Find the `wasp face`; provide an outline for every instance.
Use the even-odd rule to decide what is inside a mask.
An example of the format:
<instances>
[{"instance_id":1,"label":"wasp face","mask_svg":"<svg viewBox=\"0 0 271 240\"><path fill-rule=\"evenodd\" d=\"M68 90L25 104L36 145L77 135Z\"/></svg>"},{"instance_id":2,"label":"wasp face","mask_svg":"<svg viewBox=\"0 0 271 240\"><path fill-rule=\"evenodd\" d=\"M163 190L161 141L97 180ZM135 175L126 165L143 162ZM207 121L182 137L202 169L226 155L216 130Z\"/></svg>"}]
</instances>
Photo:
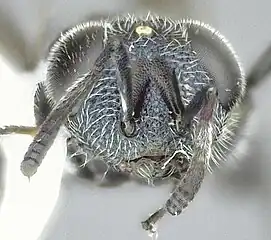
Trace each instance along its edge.
<instances>
[{"instance_id":1,"label":"wasp face","mask_svg":"<svg viewBox=\"0 0 271 240\"><path fill-rule=\"evenodd\" d=\"M215 86L214 80L209 72L205 70L203 65L199 63L199 57L194 51L186 34L184 24L178 24L170 26L170 22L158 23L162 20L133 22L127 20L114 23L104 30L109 48L108 53L110 57L104 62L104 66L98 79L93 89L86 97L74 116L69 118L67 126L73 134L83 142L91 157L100 157L111 164L135 161L139 159L149 160L153 168L162 166L177 150L181 150L187 162L191 158L193 146L193 128L196 122L196 116L202 105L206 90Z\"/></svg>"},{"instance_id":2,"label":"wasp face","mask_svg":"<svg viewBox=\"0 0 271 240\"><path fill-rule=\"evenodd\" d=\"M74 155L81 154L84 163L98 158L117 170L131 173L149 180L171 177L178 181L170 197L163 206L141 225L148 231L153 231L155 223L167 212L173 215L179 215L194 198L200 187L207 170L211 168L212 163L216 165L231 154L240 124L242 105L246 84L241 66L232 48L222 35L208 25L193 20L174 21L167 18L157 17L149 14L145 19L129 16L98 22L90 22L78 25L64 33L52 48L48 61L47 80L41 83L35 97L35 113L38 131L24 158L21 168L23 173L29 177L35 173L43 158L53 142L61 125L65 125L71 136Z\"/></svg>"}]
</instances>

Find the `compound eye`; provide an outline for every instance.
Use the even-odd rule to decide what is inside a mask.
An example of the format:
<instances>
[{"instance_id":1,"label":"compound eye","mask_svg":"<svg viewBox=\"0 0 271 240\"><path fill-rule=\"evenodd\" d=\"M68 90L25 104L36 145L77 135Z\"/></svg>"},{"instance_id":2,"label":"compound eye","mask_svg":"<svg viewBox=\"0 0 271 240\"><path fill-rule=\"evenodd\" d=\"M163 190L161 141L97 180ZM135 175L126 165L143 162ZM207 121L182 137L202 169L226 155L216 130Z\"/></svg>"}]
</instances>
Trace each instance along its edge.
<instances>
[{"instance_id":1,"label":"compound eye","mask_svg":"<svg viewBox=\"0 0 271 240\"><path fill-rule=\"evenodd\" d=\"M197 59L199 59L199 63L208 74L207 75L213 79L218 92L218 96L220 103L225 110L228 111L239 102L240 99L244 96L245 92L246 78L245 80L243 70L236 55L228 41L219 33L214 29L209 26L202 23L189 23L187 26L187 30L188 38L190 39L192 48L196 54Z\"/></svg>"},{"instance_id":2,"label":"compound eye","mask_svg":"<svg viewBox=\"0 0 271 240\"><path fill-rule=\"evenodd\" d=\"M126 137L131 138L129 137L133 137L135 136L137 131L136 130L136 125L134 121L132 120L128 121L121 121L120 126L122 132Z\"/></svg>"}]
</instances>

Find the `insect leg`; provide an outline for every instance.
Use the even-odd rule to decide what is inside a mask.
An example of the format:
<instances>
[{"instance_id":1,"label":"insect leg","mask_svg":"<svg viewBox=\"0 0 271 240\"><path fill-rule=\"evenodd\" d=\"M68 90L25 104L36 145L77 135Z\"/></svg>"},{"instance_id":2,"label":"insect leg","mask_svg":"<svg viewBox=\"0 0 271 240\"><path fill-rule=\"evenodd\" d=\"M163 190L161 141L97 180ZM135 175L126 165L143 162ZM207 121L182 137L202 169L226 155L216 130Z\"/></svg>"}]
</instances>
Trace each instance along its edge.
<instances>
[{"instance_id":1,"label":"insect leg","mask_svg":"<svg viewBox=\"0 0 271 240\"><path fill-rule=\"evenodd\" d=\"M201 109L199 113L199 118L194 134L194 148L193 150L194 154L192 157L190 165L183 179L181 179L179 184L177 185L170 198L166 203L166 208L168 212L172 215L179 215L188 205L194 198L200 187L203 181L205 175L206 169L205 163L207 158L208 160L211 155L211 146L213 141L212 132L212 127L213 111L217 103L217 94L213 87L206 92L206 98Z\"/></svg>"},{"instance_id":2,"label":"insect leg","mask_svg":"<svg viewBox=\"0 0 271 240\"><path fill-rule=\"evenodd\" d=\"M38 83L36 91L34 97L34 113L36 124L36 126L40 126L45 120L46 118L52 110L54 105L52 101L49 99L47 94L46 93L45 88L42 82L40 83Z\"/></svg>"},{"instance_id":3,"label":"insect leg","mask_svg":"<svg viewBox=\"0 0 271 240\"><path fill-rule=\"evenodd\" d=\"M52 103L46 96L42 82L37 85L37 89L35 93L34 100L34 113L36 124L36 126L28 126L10 125L0 128L0 135L15 134L24 134L33 136L37 133L38 129L38 128L43 122L52 109L53 108L53 104Z\"/></svg>"},{"instance_id":4,"label":"insect leg","mask_svg":"<svg viewBox=\"0 0 271 240\"><path fill-rule=\"evenodd\" d=\"M78 141L74 137L70 137L66 139L67 153L67 164L70 170L75 173L80 177L87 178L93 180L94 178L94 173L88 168L84 166L87 161L87 155L83 153L80 146ZM34 114L37 126L40 126L46 119L46 118L52 110L54 106L53 102L48 96L50 95L46 91L46 89L43 83L39 83L34 97ZM36 130L34 136L37 132Z\"/></svg>"},{"instance_id":5,"label":"insect leg","mask_svg":"<svg viewBox=\"0 0 271 240\"><path fill-rule=\"evenodd\" d=\"M4 135L13 134L24 134L33 136L35 135L37 131L37 127L31 126L27 126L13 125L10 125L6 126L0 127L0 135Z\"/></svg>"},{"instance_id":6,"label":"insect leg","mask_svg":"<svg viewBox=\"0 0 271 240\"><path fill-rule=\"evenodd\" d=\"M189 168L183 178L179 179L179 181L175 188L170 197L166 202L163 208L160 209L145 221L142 223L142 227L150 232L154 232L155 230L154 226L163 216L167 211L170 214L175 216L180 214L183 210L187 208L188 204L192 201L199 190L204 178L206 170L205 162L211 155L212 133L212 128L213 108L214 110L217 103L217 92L213 88L209 88L206 93L206 97L203 101L202 107L198 114L198 122L194 134L194 154L192 157ZM182 168L178 164L174 164L177 170Z\"/></svg>"},{"instance_id":7,"label":"insect leg","mask_svg":"<svg viewBox=\"0 0 271 240\"><path fill-rule=\"evenodd\" d=\"M191 165L190 166L185 176L184 177L176 187L172 194L171 194L170 198L166 203L166 208L168 212L172 215L179 215L188 205L194 198L200 187L202 182L205 175L205 165L204 161L192 159Z\"/></svg>"},{"instance_id":8,"label":"insect leg","mask_svg":"<svg viewBox=\"0 0 271 240\"><path fill-rule=\"evenodd\" d=\"M91 71L80 78L70 87L66 93L57 103L44 122L43 122L28 149L21 164L21 170L24 175L28 177L32 176L36 173L37 169L41 163L47 152L53 143L55 139L60 128L75 105L81 102L88 93L91 92L96 82L96 81L110 56L110 48L106 47L99 57L97 59L95 63L93 71Z\"/></svg>"},{"instance_id":9,"label":"insect leg","mask_svg":"<svg viewBox=\"0 0 271 240\"><path fill-rule=\"evenodd\" d=\"M151 233L155 233L156 231L155 225L166 213L166 209L163 207L159 209L150 216L146 221L142 222L141 221L142 227L143 229Z\"/></svg>"}]
</instances>

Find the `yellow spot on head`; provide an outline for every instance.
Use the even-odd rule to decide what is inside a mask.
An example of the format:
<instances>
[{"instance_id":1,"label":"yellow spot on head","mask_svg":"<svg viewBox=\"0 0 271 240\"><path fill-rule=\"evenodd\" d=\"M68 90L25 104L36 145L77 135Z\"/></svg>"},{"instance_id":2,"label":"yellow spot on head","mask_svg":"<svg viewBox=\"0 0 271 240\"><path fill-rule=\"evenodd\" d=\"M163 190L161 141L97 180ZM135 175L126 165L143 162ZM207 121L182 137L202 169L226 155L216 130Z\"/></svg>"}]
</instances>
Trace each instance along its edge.
<instances>
[{"instance_id":1,"label":"yellow spot on head","mask_svg":"<svg viewBox=\"0 0 271 240\"><path fill-rule=\"evenodd\" d=\"M153 29L151 27L147 26L138 26L135 30L138 35L141 36L151 36L153 32Z\"/></svg>"}]
</instances>

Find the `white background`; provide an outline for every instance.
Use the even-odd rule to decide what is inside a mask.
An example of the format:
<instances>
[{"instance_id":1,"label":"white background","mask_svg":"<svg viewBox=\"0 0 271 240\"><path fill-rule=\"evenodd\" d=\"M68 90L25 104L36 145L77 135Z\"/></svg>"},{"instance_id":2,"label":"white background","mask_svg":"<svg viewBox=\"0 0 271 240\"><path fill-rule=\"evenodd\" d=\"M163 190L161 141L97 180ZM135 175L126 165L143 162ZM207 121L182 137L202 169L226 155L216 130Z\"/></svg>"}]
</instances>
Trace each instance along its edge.
<instances>
[{"instance_id":1,"label":"white background","mask_svg":"<svg viewBox=\"0 0 271 240\"><path fill-rule=\"evenodd\" d=\"M0 52L1 56L0 71L0 124L33 124L32 109L32 98L36 82L44 78L44 68L41 64L34 72L26 72L22 69L32 69L45 54L51 41L57 36L60 31L79 21L101 15L106 16L121 12L146 12L151 11L176 18L190 17L210 23L228 38L239 55L246 70L249 70L258 57L271 42L270 13L271 4L266 0L251 1L239 0L185 1L169 0L165 1L107 0L94 1L64 0L51 1L23 0L0 0ZM16 137L1 137L0 142L7 161L1 163L1 177L7 180L1 184L6 183L5 196L0 214L0 239L11 240L16 239L36 239L41 234L40 239L52 240L119 239L148 239L146 233L141 230L140 223L168 197L169 188L154 188L139 186L133 183L126 184L121 187L108 189L100 188L89 182L70 175L64 175L61 186L57 205L42 234L42 229L50 214L57 198L64 156L63 144L60 137L47 157L37 176L30 183L20 175L19 166L31 138L26 136ZM159 224L159 239L248 240L271 240L270 224L271 220L271 187L270 132L270 97L271 82L267 81L254 94L255 117L258 117L258 126L256 134L251 138L251 146L244 159L237 164L224 168L207 178L199 194L184 214L178 217L167 217Z\"/></svg>"}]
</instances>

